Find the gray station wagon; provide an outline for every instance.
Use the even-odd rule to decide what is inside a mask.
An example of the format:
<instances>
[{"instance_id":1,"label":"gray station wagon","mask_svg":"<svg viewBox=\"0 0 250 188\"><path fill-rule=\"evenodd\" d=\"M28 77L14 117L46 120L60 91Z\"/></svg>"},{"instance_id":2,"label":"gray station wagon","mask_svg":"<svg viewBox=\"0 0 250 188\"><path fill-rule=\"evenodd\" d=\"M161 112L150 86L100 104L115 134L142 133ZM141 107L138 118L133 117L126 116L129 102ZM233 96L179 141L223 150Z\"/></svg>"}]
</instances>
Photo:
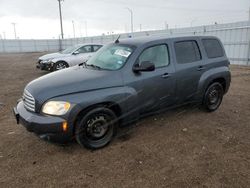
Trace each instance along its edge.
<instances>
[{"instance_id":1,"label":"gray station wagon","mask_svg":"<svg viewBox=\"0 0 250 188\"><path fill-rule=\"evenodd\" d=\"M124 126L136 122L142 116L188 103L198 103L208 111L214 111L220 106L224 94L228 91L231 79L229 68L229 62L221 43L217 38L204 36L192 36L188 37L156 38L148 37L116 41L103 47L84 64L46 75L32 81L25 87L23 95L14 109L14 113L18 123L21 122L28 130L37 134L41 137L50 140L68 141L75 138L78 143L88 148L96 149L105 146L112 140L118 126Z\"/></svg>"}]
</instances>

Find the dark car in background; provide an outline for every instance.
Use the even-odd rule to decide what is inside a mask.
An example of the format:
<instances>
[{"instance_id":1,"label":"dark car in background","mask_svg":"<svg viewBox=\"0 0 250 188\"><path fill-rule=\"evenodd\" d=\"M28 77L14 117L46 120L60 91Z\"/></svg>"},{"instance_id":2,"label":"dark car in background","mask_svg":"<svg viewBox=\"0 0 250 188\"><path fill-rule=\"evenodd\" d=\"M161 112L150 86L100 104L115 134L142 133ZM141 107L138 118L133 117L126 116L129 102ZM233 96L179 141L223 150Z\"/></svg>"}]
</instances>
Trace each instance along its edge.
<instances>
[{"instance_id":1,"label":"dark car in background","mask_svg":"<svg viewBox=\"0 0 250 188\"><path fill-rule=\"evenodd\" d=\"M40 136L49 140L70 140L75 138L78 143L88 148L96 149L105 146L112 140L118 126L124 126L135 122L145 115L189 103L201 104L208 112L215 111L220 105L230 86L231 76L229 68L229 61L221 43L217 38L205 36L189 36L187 37L157 38L149 37L121 40L107 45L102 48L84 64L43 76L31 82L25 87L23 97L14 109L15 116L18 122L22 123L28 130L34 132Z\"/></svg>"}]
</instances>

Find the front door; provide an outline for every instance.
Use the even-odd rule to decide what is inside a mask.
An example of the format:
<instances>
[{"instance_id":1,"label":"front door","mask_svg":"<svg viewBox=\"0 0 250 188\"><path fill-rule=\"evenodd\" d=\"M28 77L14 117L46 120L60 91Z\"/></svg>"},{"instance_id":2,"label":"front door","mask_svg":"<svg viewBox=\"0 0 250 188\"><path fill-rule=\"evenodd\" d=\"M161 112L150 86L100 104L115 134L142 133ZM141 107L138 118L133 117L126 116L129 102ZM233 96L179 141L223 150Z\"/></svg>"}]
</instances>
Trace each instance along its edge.
<instances>
[{"instance_id":1,"label":"front door","mask_svg":"<svg viewBox=\"0 0 250 188\"><path fill-rule=\"evenodd\" d=\"M71 66L79 64L85 62L85 60L89 59L89 56L90 58L93 52L92 51L92 45L87 45L85 46L80 47L77 51L78 53L74 55L72 55L72 57Z\"/></svg>"},{"instance_id":2,"label":"front door","mask_svg":"<svg viewBox=\"0 0 250 188\"><path fill-rule=\"evenodd\" d=\"M150 72L144 72L134 73L133 83L133 87L136 89L138 98L138 104L139 110L141 114L151 112L149 111L154 111L158 109L168 107L166 106L172 105L175 101L175 72L173 64L170 61L170 56L169 49L167 44L161 44L154 44L153 46L149 46L142 51L138 58L136 62L136 66L140 66L141 63L145 61L149 61L155 65L155 70Z\"/></svg>"}]
</instances>

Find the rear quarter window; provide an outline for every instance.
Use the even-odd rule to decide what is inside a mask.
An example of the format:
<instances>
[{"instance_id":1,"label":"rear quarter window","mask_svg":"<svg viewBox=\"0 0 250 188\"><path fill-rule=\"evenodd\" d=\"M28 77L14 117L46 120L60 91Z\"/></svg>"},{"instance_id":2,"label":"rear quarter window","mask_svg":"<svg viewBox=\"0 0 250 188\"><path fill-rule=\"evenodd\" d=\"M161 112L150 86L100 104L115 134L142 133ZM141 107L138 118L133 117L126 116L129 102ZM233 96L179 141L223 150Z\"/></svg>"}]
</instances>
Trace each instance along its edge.
<instances>
[{"instance_id":1,"label":"rear quarter window","mask_svg":"<svg viewBox=\"0 0 250 188\"><path fill-rule=\"evenodd\" d=\"M217 39L202 39L202 42L205 49L206 53L209 59L210 58L215 58L224 56L223 48L222 47L220 43Z\"/></svg>"}]
</instances>

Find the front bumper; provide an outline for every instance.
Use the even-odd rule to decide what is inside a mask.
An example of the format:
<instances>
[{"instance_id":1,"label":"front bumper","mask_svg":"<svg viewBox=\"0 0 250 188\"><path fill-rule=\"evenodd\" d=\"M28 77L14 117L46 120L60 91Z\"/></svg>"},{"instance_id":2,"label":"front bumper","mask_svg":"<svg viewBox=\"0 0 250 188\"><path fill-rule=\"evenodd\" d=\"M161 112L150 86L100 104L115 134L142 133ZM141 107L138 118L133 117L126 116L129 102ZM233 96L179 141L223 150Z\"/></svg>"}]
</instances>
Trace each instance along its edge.
<instances>
[{"instance_id":1,"label":"front bumper","mask_svg":"<svg viewBox=\"0 0 250 188\"><path fill-rule=\"evenodd\" d=\"M36 64L36 68L39 69L48 71L52 71L53 69L53 64L49 62L50 63L42 63L42 61L40 61Z\"/></svg>"},{"instance_id":2,"label":"front bumper","mask_svg":"<svg viewBox=\"0 0 250 188\"><path fill-rule=\"evenodd\" d=\"M33 132L43 138L50 141L61 142L66 142L72 139L72 135L69 130L68 128L68 131L63 131L63 127L62 125L66 120L60 117L50 116L45 116L35 113L26 110L23 104L23 101L20 101L17 105L17 107L14 107L13 110L14 115L17 121L17 124L21 123L29 132Z\"/></svg>"}]
</instances>

